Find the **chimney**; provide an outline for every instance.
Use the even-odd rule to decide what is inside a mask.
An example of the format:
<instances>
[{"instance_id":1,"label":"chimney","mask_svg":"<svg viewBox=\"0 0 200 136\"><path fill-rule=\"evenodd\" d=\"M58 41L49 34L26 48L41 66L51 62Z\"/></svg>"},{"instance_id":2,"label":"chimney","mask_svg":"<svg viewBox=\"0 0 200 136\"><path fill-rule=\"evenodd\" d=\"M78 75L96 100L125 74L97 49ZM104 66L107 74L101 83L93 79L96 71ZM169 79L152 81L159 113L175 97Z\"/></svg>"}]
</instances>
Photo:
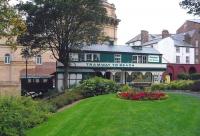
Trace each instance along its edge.
<instances>
[{"instance_id":1,"label":"chimney","mask_svg":"<svg viewBox=\"0 0 200 136\"><path fill-rule=\"evenodd\" d=\"M169 37L170 35L168 30L163 30L162 33L162 39Z\"/></svg>"},{"instance_id":2,"label":"chimney","mask_svg":"<svg viewBox=\"0 0 200 136\"><path fill-rule=\"evenodd\" d=\"M145 43L149 41L149 35L148 31L144 30L141 30L141 44Z\"/></svg>"},{"instance_id":3,"label":"chimney","mask_svg":"<svg viewBox=\"0 0 200 136\"><path fill-rule=\"evenodd\" d=\"M184 41L190 44L191 44L191 36L189 34L185 34L184 37Z\"/></svg>"}]
</instances>

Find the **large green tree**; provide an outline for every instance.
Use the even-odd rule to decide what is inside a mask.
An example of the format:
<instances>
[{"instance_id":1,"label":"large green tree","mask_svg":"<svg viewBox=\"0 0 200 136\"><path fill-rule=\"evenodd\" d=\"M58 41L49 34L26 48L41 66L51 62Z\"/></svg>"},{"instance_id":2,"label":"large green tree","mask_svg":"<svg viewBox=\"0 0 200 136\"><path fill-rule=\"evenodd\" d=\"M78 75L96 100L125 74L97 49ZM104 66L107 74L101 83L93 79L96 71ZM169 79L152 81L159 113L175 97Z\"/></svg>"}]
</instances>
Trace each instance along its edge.
<instances>
[{"instance_id":1,"label":"large green tree","mask_svg":"<svg viewBox=\"0 0 200 136\"><path fill-rule=\"evenodd\" d=\"M189 11L187 13L195 15L200 16L200 0L183 0L180 2L180 6L185 9Z\"/></svg>"},{"instance_id":2,"label":"large green tree","mask_svg":"<svg viewBox=\"0 0 200 136\"><path fill-rule=\"evenodd\" d=\"M30 47L32 51L37 53L43 50L49 49L52 53L56 60L60 62L64 65L64 89L68 88L68 73L70 65L70 52L74 50L79 50L83 46L97 43L97 41L104 39L102 35L102 29L103 21L106 20L106 9L102 5L102 0L33 0L28 2L19 4L17 8L27 16L26 20L27 30L25 34L19 38L19 42L24 45Z\"/></svg>"},{"instance_id":3,"label":"large green tree","mask_svg":"<svg viewBox=\"0 0 200 136\"><path fill-rule=\"evenodd\" d=\"M0 39L2 38L6 38L7 40L6 44L9 45L14 45L16 44L15 40L15 36L16 37L22 34L26 29L24 21L23 21L21 16L18 13L17 15L17 10L12 6L9 4L10 0L0 0Z\"/></svg>"}]
</instances>

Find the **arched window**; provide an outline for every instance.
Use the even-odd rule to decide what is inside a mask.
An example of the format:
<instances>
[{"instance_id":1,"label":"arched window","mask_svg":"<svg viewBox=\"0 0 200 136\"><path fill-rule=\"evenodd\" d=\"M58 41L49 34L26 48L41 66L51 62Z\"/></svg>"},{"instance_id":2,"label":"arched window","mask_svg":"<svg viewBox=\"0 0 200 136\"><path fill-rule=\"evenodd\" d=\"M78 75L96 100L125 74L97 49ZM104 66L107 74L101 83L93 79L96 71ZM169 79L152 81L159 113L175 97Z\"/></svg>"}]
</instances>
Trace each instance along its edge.
<instances>
[{"instance_id":1,"label":"arched window","mask_svg":"<svg viewBox=\"0 0 200 136\"><path fill-rule=\"evenodd\" d=\"M42 63L42 56L41 55L37 55L36 58L36 63L37 65L41 65Z\"/></svg>"},{"instance_id":2,"label":"arched window","mask_svg":"<svg viewBox=\"0 0 200 136\"><path fill-rule=\"evenodd\" d=\"M4 59L4 63L6 64L10 64L11 62L11 55L9 54L5 54Z\"/></svg>"}]
</instances>

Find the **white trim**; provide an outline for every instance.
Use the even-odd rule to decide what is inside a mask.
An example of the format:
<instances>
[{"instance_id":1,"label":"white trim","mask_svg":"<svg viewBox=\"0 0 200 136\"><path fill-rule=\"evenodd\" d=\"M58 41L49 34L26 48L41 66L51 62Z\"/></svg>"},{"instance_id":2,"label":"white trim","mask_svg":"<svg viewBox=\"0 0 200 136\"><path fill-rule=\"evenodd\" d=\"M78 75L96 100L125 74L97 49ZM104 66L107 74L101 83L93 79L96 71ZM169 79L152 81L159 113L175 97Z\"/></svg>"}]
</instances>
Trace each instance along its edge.
<instances>
[{"instance_id":1,"label":"white trim","mask_svg":"<svg viewBox=\"0 0 200 136\"><path fill-rule=\"evenodd\" d=\"M98 68L96 67L101 68L117 68L115 67L120 68L165 68L168 66L165 64L155 64L145 63L147 64L143 63L143 64L138 63L132 64L134 63L110 63L98 62L100 63L96 62L74 62L76 63L71 63L70 66L75 67L89 67Z\"/></svg>"}]
</instances>

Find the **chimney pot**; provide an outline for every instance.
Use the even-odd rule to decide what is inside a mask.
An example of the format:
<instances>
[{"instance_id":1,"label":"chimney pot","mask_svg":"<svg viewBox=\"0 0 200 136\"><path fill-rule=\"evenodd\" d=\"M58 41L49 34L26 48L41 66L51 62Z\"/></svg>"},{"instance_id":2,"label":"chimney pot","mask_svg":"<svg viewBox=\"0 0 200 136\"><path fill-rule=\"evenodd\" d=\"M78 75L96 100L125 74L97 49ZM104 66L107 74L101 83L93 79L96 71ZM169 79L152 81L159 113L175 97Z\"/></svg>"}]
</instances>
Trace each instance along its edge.
<instances>
[{"instance_id":1,"label":"chimney pot","mask_svg":"<svg viewBox=\"0 0 200 136\"><path fill-rule=\"evenodd\" d=\"M189 34L185 34L184 37L184 41L190 44L191 44L191 36Z\"/></svg>"},{"instance_id":2,"label":"chimney pot","mask_svg":"<svg viewBox=\"0 0 200 136\"><path fill-rule=\"evenodd\" d=\"M170 35L168 30L163 30L162 33L162 39L169 37Z\"/></svg>"}]
</instances>

